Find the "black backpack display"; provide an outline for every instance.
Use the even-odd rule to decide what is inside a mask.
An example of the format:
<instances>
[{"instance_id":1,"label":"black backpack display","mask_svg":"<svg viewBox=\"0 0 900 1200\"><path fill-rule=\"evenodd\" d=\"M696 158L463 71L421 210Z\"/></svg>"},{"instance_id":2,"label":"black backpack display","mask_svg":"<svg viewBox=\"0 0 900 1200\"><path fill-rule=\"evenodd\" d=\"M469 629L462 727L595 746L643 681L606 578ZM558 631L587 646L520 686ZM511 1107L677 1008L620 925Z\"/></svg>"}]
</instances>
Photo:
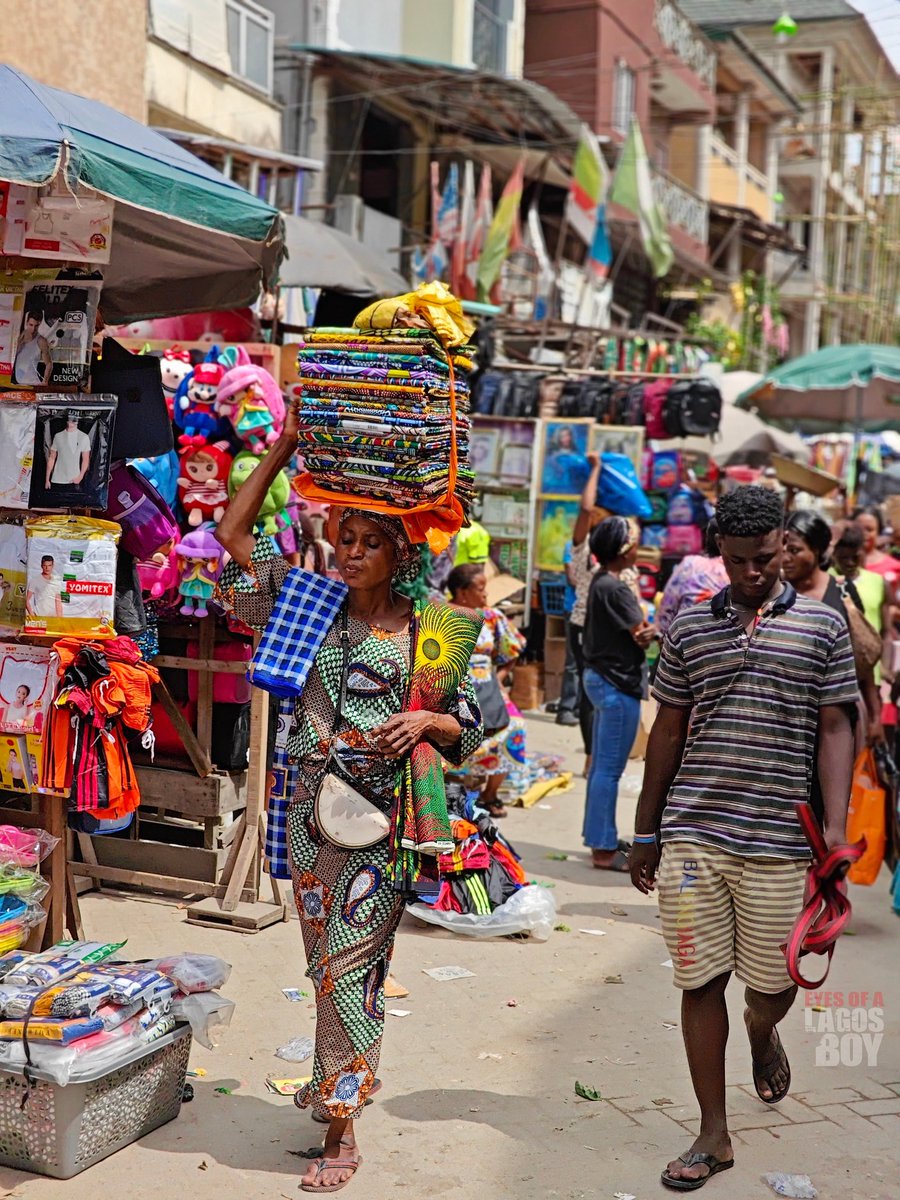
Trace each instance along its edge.
<instances>
[{"instance_id":1,"label":"black backpack display","mask_svg":"<svg viewBox=\"0 0 900 1200\"><path fill-rule=\"evenodd\" d=\"M721 419L722 399L719 389L711 380L701 378L690 381L675 381L664 400L663 421L669 437L702 436L711 436L718 432Z\"/></svg>"}]
</instances>

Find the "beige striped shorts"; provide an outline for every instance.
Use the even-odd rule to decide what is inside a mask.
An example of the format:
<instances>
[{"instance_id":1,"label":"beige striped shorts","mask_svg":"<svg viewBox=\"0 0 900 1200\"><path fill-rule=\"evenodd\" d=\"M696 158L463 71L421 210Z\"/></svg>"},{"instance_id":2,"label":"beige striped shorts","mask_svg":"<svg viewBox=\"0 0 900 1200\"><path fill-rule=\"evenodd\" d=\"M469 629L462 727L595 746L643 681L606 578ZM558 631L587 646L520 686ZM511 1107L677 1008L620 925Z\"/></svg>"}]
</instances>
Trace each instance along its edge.
<instances>
[{"instance_id":1,"label":"beige striped shorts","mask_svg":"<svg viewBox=\"0 0 900 1200\"><path fill-rule=\"evenodd\" d=\"M732 971L747 985L760 992L774 995L792 986L781 949L802 906L807 861L765 857L746 858L697 843L676 841L664 843L657 881L662 930L673 963L676 986L686 990L699 988L720 974Z\"/></svg>"}]
</instances>

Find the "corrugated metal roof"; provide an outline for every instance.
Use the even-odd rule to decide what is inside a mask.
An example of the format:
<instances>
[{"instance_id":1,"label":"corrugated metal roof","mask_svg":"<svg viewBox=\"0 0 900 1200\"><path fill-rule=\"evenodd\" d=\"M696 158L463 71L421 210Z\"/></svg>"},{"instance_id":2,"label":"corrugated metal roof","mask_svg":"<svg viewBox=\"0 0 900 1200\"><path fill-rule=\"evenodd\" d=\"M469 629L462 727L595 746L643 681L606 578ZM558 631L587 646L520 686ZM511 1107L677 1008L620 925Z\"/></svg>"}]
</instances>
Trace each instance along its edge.
<instances>
[{"instance_id":1,"label":"corrugated metal roof","mask_svg":"<svg viewBox=\"0 0 900 1200\"><path fill-rule=\"evenodd\" d=\"M687 17L702 28L729 28L774 23L785 10L789 11L792 18L799 24L805 21L857 18L862 15L845 0L751 0L678 0L678 6Z\"/></svg>"}]
</instances>

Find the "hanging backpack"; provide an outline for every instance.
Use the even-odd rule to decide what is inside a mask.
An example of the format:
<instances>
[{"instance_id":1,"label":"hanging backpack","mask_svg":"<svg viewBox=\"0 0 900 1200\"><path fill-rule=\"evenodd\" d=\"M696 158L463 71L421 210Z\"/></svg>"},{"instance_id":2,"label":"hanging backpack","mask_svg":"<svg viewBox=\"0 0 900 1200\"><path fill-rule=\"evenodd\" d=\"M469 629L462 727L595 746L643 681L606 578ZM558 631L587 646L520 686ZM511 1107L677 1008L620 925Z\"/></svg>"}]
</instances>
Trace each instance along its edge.
<instances>
[{"instance_id":1,"label":"hanging backpack","mask_svg":"<svg viewBox=\"0 0 900 1200\"><path fill-rule=\"evenodd\" d=\"M165 545L178 537L179 529L170 508L146 477L136 469L119 461L111 468L108 504L102 515L107 520L120 523L122 531L120 547L140 561L148 559Z\"/></svg>"},{"instance_id":2,"label":"hanging backpack","mask_svg":"<svg viewBox=\"0 0 900 1200\"><path fill-rule=\"evenodd\" d=\"M647 439L663 439L671 436L668 432L663 418L663 414L667 396L672 386L671 381L663 378L647 384L644 388L643 403Z\"/></svg>"},{"instance_id":3,"label":"hanging backpack","mask_svg":"<svg viewBox=\"0 0 900 1200\"><path fill-rule=\"evenodd\" d=\"M664 402L662 418L669 437L702 436L711 436L718 432L721 419L722 398L718 387L709 379L697 379L692 381L679 381L672 385Z\"/></svg>"}]
</instances>

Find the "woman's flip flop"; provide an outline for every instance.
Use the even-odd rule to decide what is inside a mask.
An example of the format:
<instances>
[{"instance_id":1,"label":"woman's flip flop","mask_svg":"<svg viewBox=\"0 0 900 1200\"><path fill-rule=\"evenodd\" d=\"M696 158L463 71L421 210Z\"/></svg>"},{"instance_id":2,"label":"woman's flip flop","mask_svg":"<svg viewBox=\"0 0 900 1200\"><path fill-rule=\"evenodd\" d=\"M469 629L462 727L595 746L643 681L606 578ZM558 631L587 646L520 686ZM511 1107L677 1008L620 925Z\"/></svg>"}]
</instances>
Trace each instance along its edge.
<instances>
[{"instance_id":1,"label":"woman's flip flop","mask_svg":"<svg viewBox=\"0 0 900 1200\"><path fill-rule=\"evenodd\" d=\"M316 1160L316 1179L325 1170L350 1170L353 1174L347 1179L340 1183L331 1185L308 1184L300 1183L300 1190L309 1193L332 1193L343 1189L352 1179L362 1162L362 1158L355 1160L332 1159L323 1157Z\"/></svg>"}]
</instances>

